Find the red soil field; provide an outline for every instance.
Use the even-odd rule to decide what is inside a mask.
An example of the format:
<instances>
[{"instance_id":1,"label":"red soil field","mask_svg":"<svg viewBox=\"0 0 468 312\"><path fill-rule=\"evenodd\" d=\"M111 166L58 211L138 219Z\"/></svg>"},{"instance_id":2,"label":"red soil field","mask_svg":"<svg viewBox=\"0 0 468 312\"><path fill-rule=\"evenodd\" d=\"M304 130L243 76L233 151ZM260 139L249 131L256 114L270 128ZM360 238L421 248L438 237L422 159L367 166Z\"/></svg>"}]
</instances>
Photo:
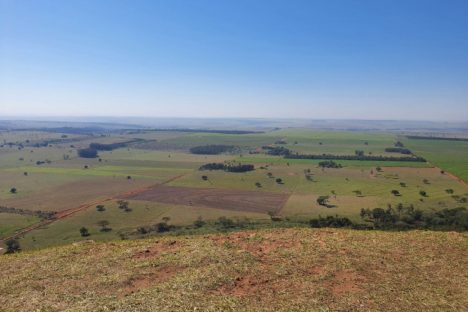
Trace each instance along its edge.
<instances>
[{"instance_id":1,"label":"red soil field","mask_svg":"<svg viewBox=\"0 0 468 312\"><path fill-rule=\"evenodd\" d=\"M131 199L181 205L198 206L238 211L244 211L262 213L273 212L278 213L289 198L289 194L276 193L226 189L207 188L174 187L170 186L160 185L139 193L121 197L124 199Z\"/></svg>"}]
</instances>

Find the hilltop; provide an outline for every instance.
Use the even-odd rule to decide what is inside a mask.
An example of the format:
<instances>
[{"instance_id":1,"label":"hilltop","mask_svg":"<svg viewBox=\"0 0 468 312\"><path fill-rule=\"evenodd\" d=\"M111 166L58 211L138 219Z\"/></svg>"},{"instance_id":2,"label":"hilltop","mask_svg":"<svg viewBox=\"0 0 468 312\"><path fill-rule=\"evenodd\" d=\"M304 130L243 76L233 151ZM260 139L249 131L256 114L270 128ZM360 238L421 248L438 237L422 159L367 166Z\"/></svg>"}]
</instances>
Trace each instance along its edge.
<instances>
[{"instance_id":1,"label":"hilltop","mask_svg":"<svg viewBox=\"0 0 468 312\"><path fill-rule=\"evenodd\" d=\"M107 242L84 241L70 245L1 256L2 277L0 281L0 311L111 311L172 311L176 310L205 311L225 310L236 311L437 311L466 311L468 307L468 277L465 272L468 265L468 237L466 233L420 231L400 232L365 231L337 229L275 229L192 236L161 236L147 239Z\"/></svg>"}]
</instances>

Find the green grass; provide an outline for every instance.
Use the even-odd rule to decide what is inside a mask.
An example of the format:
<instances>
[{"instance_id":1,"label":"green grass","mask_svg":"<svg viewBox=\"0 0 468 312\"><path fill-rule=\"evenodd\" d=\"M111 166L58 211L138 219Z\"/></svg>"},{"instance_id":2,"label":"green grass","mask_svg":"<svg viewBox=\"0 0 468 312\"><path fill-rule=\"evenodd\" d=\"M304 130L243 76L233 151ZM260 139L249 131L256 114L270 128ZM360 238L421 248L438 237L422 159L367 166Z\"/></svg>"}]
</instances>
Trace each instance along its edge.
<instances>
[{"instance_id":1,"label":"green grass","mask_svg":"<svg viewBox=\"0 0 468 312\"><path fill-rule=\"evenodd\" d=\"M116 202L109 202L104 204L106 210L102 212L98 211L93 207L78 213L72 217L57 221L44 228L39 229L26 235L20 240L24 249L34 249L67 244L77 241L89 239L103 241L120 239L120 234L127 236L141 226L151 226L161 221L165 216L170 218L170 224L180 226L190 224L202 215L205 221L216 220L222 216L233 218L268 219L267 214L248 213L201 207L194 207L163 204L140 201L130 201L128 206L132 209L129 213L119 209ZM108 220L113 231L106 232L102 232L100 226L96 223L101 220ZM91 235L88 237L80 237L79 229L83 226L87 228Z\"/></svg>"},{"instance_id":2,"label":"green grass","mask_svg":"<svg viewBox=\"0 0 468 312\"><path fill-rule=\"evenodd\" d=\"M15 233L19 229L24 228L35 223L39 221L38 217L30 216L25 216L17 214L5 213L0 213L0 238L9 236Z\"/></svg>"},{"instance_id":3,"label":"green grass","mask_svg":"<svg viewBox=\"0 0 468 312\"><path fill-rule=\"evenodd\" d=\"M406 139L404 142L409 148L419 155L424 157L433 164L457 176L466 182L468 182L468 142L459 141L437 140Z\"/></svg>"},{"instance_id":4,"label":"green grass","mask_svg":"<svg viewBox=\"0 0 468 312\"><path fill-rule=\"evenodd\" d=\"M247 190L261 192L280 192L290 194L290 198L281 212L283 216L302 221L315 217L339 214L360 222L359 213L361 208L385 207L399 203L412 204L417 208L427 210L458 207L463 205L454 200L444 189L452 188L457 196L466 197L467 191L465 187L447 174L443 175L439 170L429 167L433 164L462 177L467 168L466 142L431 141L425 140L404 140L405 144L419 155L428 158L431 164L414 162L358 161L337 161L345 167L341 169L321 169L316 166L320 160L287 159L263 154L221 155L195 155L187 152L191 146L211 144L233 144L247 149L255 149L282 139L287 141L287 148L305 153L323 153L352 154L359 149L376 154L385 154L384 149L393 145L399 138L395 134L362 132L320 131L304 129L285 129L261 134L233 135L204 133L150 132L139 134L114 134L104 137L85 137L75 145L82 148L92 142L110 143L141 137L152 141L141 148L123 148L108 152L99 152L101 160L78 158L75 150L67 144L59 144L45 148L26 148L22 150L6 147L0 149L0 199L2 205L24 209L59 211L166 181L177 176L182 176L168 185L201 188L217 188ZM264 215L198 207L173 206L147 202L131 202L135 209L130 213L124 214L114 207L105 213L114 229L111 233L100 233L95 220L101 216L91 209L52 224L45 229L35 230L23 239L25 248L37 248L67 243L80 240L78 229L82 226L89 227L95 240L115 239L122 232L132 231L139 226L155 223L163 216L169 216L173 224L182 225L191 224L199 215L210 221L225 216L238 218L245 216L256 220L268 218ZM232 161L255 164L257 169L247 173L230 173L215 171L197 171L201 165L210 162ZM20 141L29 138L40 139L42 134L10 132L7 140ZM316 204L317 196L330 195L335 208L324 208ZM0 219L0 228L19 229L21 225L17 225ZM310 169L313 176L313 182L307 180L304 175L305 169ZM52 163L39 166L35 165L35 161L49 159ZM389 192L393 189L399 190L403 196L395 197ZM423 189L429 196L423 199L418 193ZM19 189L17 194L9 193L11 186ZM364 196L355 196L354 190L360 190ZM376 167L383 167L383 173L376 172ZM202 181L202 175L208 175L208 181ZM283 183L278 185L275 178L281 178ZM406 183L407 187L401 187L400 182ZM70 159L65 160L63 155L69 155ZM429 184L423 183L423 179L429 180Z\"/></svg>"}]
</instances>

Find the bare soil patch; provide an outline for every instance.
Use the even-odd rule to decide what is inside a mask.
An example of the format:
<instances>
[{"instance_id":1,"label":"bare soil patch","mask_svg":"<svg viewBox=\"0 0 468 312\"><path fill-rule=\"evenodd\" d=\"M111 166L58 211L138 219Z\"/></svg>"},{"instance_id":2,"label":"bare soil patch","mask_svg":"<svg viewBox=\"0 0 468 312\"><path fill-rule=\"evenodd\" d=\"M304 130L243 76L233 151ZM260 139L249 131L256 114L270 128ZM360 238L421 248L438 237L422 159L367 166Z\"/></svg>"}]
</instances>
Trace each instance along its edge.
<instances>
[{"instance_id":1,"label":"bare soil patch","mask_svg":"<svg viewBox=\"0 0 468 312\"><path fill-rule=\"evenodd\" d=\"M178 273L186 269L178 266L165 266L167 267L157 268L150 272L134 277L126 281L123 286L119 290L119 297L127 296L137 292L165 282L169 280Z\"/></svg>"},{"instance_id":2,"label":"bare soil patch","mask_svg":"<svg viewBox=\"0 0 468 312\"><path fill-rule=\"evenodd\" d=\"M352 270L341 270L336 272L334 278L330 280L325 283L326 288L328 288L334 296L340 296L352 293L358 293L363 291L362 284L366 282L366 278L363 276Z\"/></svg>"},{"instance_id":3,"label":"bare soil patch","mask_svg":"<svg viewBox=\"0 0 468 312\"><path fill-rule=\"evenodd\" d=\"M127 199L141 200L171 204L195 206L202 206L206 207L230 210L263 213L270 211L279 212L289 197L289 194L266 192L260 192L240 190L205 188L176 187L170 186L160 185L137 194L121 197Z\"/></svg>"}]
</instances>

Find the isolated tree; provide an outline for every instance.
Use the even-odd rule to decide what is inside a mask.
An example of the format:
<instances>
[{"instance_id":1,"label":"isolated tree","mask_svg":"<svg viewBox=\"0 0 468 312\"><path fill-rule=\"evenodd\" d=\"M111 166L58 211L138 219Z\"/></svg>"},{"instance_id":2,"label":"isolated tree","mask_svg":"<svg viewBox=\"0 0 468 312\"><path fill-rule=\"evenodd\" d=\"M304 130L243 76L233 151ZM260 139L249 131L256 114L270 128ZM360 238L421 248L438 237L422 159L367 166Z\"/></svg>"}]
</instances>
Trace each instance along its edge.
<instances>
[{"instance_id":1,"label":"isolated tree","mask_svg":"<svg viewBox=\"0 0 468 312\"><path fill-rule=\"evenodd\" d=\"M162 233L162 232L166 232L170 231L171 227L169 226L168 221L171 219L168 217L164 217L163 219L162 217L162 222L156 224L155 227L157 232Z\"/></svg>"},{"instance_id":2,"label":"isolated tree","mask_svg":"<svg viewBox=\"0 0 468 312\"><path fill-rule=\"evenodd\" d=\"M209 178L205 175L203 175L202 178L202 180L207 181L208 179Z\"/></svg>"},{"instance_id":3,"label":"isolated tree","mask_svg":"<svg viewBox=\"0 0 468 312\"><path fill-rule=\"evenodd\" d=\"M275 183L282 184L283 184L283 182L281 178L277 178L275 181L277 182Z\"/></svg>"},{"instance_id":4,"label":"isolated tree","mask_svg":"<svg viewBox=\"0 0 468 312\"><path fill-rule=\"evenodd\" d=\"M445 191L447 192L445 193L452 194L454 193L454 190L452 189L446 189Z\"/></svg>"},{"instance_id":5,"label":"isolated tree","mask_svg":"<svg viewBox=\"0 0 468 312\"><path fill-rule=\"evenodd\" d=\"M255 184L257 188L261 188L262 186L260 182L256 182Z\"/></svg>"},{"instance_id":6,"label":"isolated tree","mask_svg":"<svg viewBox=\"0 0 468 312\"><path fill-rule=\"evenodd\" d=\"M427 197L427 192L425 191L420 191L419 194L424 197Z\"/></svg>"},{"instance_id":7,"label":"isolated tree","mask_svg":"<svg viewBox=\"0 0 468 312\"><path fill-rule=\"evenodd\" d=\"M400 182L400 186L402 187L406 187L406 183L404 182Z\"/></svg>"},{"instance_id":8,"label":"isolated tree","mask_svg":"<svg viewBox=\"0 0 468 312\"><path fill-rule=\"evenodd\" d=\"M21 248L19 242L15 239L10 239L5 242L6 248L6 253L9 254L21 251Z\"/></svg>"},{"instance_id":9,"label":"isolated tree","mask_svg":"<svg viewBox=\"0 0 468 312\"><path fill-rule=\"evenodd\" d=\"M17 193L17 189L14 187L13 186L10 190L10 193L15 194Z\"/></svg>"},{"instance_id":10,"label":"isolated tree","mask_svg":"<svg viewBox=\"0 0 468 312\"><path fill-rule=\"evenodd\" d=\"M423 183L426 184L430 184L429 180L427 179L423 179Z\"/></svg>"},{"instance_id":11,"label":"isolated tree","mask_svg":"<svg viewBox=\"0 0 468 312\"><path fill-rule=\"evenodd\" d=\"M329 196L327 195L323 196L319 196L317 199L317 203L322 206L328 206Z\"/></svg>"},{"instance_id":12,"label":"isolated tree","mask_svg":"<svg viewBox=\"0 0 468 312\"><path fill-rule=\"evenodd\" d=\"M133 178L131 176L127 176L127 180L129 180Z\"/></svg>"},{"instance_id":13,"label":"isolated tree","mask_svg":"<svg viewBox=\"0 0 468 312\"><path fill-rule=\"evenodd\" d=\"M400 196L401 195L399 191L397 190L391 190L391 193L395 196Z\"/></svg>"},{"instance_id":14,"label":"isolated tree","mask_svg":"<svg viewBox=\"0 0 468 312\"><path fill-rule=\"evenodd\" d=\"M84 237L86 237L90 235L90 234L87 228L85 227L81 227L79 231L81 236Z\"/></svg>"},{"instance_id":15,"label":"isolated tree","mask_svg":"<svg viewBox=\"0 0 468 312\"><path fill-rule=\"evenodd\" d=\"M24 176L28 176L28 172L24 172Z\"/></svg>"},{"instance_id":16,"label":"isolated tree","mask_svg":"<svg viewBox=\"0 0 468 312\"><path fill-rule=\"evenodd\" d=\"M123 200L120 200L117 202L119 206L117 207L120 209L124 210L128 210L129 208L129 204L128 202Z\"/></svg>"},{"instance_id":17,"label":"isolated tree","mask_svg":"<svg viewBox=\"0 0 468 312\"><path fill-rule=\"evenodd\" d=\"M98 224L101 228L100 232L107 232L113 230L107 226L110 224L109 221L105 220L100 220L102 221L97 222L97 226Z\"/></svg>"},{"instance_id":18,"label":"isolated tree","mask_svg":"<svg viewBox=\"0 0 468 312\"><path fill-rule=\"evenodd\" d=\"M101 212L105 211L105 206L103 205L97 205L96 208L97 211Z\"/></svg>"},{"instance_id":19,"label":"isolated tree","mask_svg":"<svg viewBox=\"0 0 468 312\"><path fill-rule=\"evenodd\" d=\"M361 196L362 195L362 191L358 190L354 190L353 192L358 196Z\"/></svg>"}]
</instances>

